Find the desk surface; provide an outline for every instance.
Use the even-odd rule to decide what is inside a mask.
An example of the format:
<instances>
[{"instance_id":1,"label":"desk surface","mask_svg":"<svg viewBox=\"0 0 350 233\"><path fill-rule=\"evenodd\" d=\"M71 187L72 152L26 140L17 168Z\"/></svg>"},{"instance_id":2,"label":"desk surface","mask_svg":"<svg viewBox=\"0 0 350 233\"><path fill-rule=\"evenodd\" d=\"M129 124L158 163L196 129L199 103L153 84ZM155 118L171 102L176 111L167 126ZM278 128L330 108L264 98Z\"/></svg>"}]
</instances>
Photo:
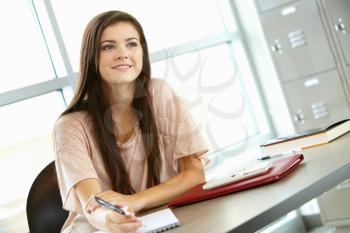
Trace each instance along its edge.
<instances>
[{"instance_id":1,"label":"desk surface","mask_svg":"<svg viewBox=\"0 0 350 233\"><path fill-rule=\"evenodd\" d=\"M216 198L186 206L172 209L182 224L181 227L172 230L169 232L242 232L246 233L256 231L267 225L287 213L299 207L303 204L335 186L344 180L350 178L350 133L330 143L312 148L303 151L304 157L304 161L300 164L298 168L278 182Z\"/></svg>"}]
</instances>

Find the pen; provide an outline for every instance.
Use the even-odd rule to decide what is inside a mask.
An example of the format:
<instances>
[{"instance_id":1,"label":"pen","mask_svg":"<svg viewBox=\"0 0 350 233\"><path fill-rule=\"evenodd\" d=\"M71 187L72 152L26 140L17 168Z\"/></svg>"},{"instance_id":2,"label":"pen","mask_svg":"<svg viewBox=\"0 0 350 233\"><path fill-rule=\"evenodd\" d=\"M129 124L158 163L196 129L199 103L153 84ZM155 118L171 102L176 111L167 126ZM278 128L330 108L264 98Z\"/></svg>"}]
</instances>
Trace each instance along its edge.
<instances>
[{"instance_id":1,"label":"pen","mask_svg":"<svg viewBox=\"0 0 350 233\"><path fill-rule=\"evenodd\" d=\"M277 155L265 156L258 158L258 160L266 160L278 157L283 156L283 154L275 154Z\"/></svg>"},{"instance_id":2,"label":"pen","mask_svg":"<svg viewBox=\"0 0 350 233\"><path fill-rule=\"evenodd\" d=\"M132 215L128 212L127 214L126 210L125 210L114 205L96 196L94 198L96 202L100 204L102 206L114 211L118 212L119 214L126 215Z\"/></svg>"}]
</instances>

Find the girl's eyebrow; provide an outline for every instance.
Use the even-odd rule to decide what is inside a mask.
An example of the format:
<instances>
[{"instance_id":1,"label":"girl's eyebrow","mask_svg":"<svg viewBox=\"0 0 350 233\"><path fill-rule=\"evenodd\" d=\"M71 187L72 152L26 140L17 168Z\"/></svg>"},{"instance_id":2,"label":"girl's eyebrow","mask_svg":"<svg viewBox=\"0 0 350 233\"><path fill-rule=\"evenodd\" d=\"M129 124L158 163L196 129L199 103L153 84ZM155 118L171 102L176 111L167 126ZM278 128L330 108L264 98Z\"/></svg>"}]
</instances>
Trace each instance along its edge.
<instances>
[{"instance_id":1,"label":"girl's eyebrow","mask_svg":"<svg viewBox=\"0 0 350 233\"><path fill-rule=\"evenodd\" d=\"M138 39L134 37L130 37L130 38L125 39L125 41L135 40L139 40Z\"/></svg>"},{"instance_id":2,"label":"girl's eyebrow","mask_svg":"<svg viewBox=\"0 0 350 233\"><path fill-rule=\"evenodd\" d=\"M101 41L100 44L107 42L110 43L117 43L113 40L103 40L105 41Z\"/></svg>"},{"instance_id":3,"label":"girl's eyebrow","mask_svg":"<svg viewBox=\"0 0 350 233\"><path fill-rule=\"evenodd\" d=\"M116 41L114 40L103 40L105 41L101 41L100 44L107 42L110 43L116 43ZM130 38L125 39L125 41L135 40L139 40L138 39L134 37L130 37Z\"/></svg>"}]
</instances>

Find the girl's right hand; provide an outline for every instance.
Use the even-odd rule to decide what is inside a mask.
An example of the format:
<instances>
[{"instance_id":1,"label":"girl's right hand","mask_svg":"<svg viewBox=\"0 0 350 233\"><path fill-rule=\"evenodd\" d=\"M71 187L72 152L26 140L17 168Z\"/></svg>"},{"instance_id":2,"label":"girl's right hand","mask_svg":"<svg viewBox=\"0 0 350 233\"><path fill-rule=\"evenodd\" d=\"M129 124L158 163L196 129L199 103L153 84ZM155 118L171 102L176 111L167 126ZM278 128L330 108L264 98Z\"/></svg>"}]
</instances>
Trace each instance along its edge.
<instances>
[{"instance_id":1,"label":"girl's right hand","mask_svg":"<svg viewBox=\"0 0 350 233\"><path fill-rule=\"evenodd\" d=\"M106 228L102 230L113 233L136 232L138 228L140 228L142 225L141 221L135 216L128 216L122 215L114 211L101 208L98 209L103 209L104 224L103 224Z\"/></svg>"}]
</instances>

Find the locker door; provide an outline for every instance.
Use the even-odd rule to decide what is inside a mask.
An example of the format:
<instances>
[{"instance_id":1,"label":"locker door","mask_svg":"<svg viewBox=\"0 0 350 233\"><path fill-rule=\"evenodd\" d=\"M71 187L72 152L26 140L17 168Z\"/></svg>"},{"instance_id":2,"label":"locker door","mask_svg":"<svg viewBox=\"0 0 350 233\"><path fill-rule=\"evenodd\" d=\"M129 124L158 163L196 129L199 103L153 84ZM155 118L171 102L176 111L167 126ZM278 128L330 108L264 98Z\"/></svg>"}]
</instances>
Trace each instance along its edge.
<instances>
[{"instance_id":1,"label":"locker door","mask_svg":"<svg viewBox=\"0 0 350 233\"><path fill-rule=\"evenodd\" d=\"M320 72L331 69L335 67L333 56L330 50L326 36L321 21L315 0L301 0L292 4L274 10L261 15L261 20L267 42L270 46L270 50L277 69L280 75L281 81L287 81L313 74L316 72Z\"/></svg>"},{"instance_id":2,"label":"locker door","mask_svg":"<svg viewBox=\"0 0 350 233\"><path fill-rule=\"evenodd\" d=\"M325 224L330 225L338 225L334 223L345 223L350 224L350 203L349 199L350 195L350 180L347 180L337 185L335 188L334 188L326 192L317 198L318 203L320 207L322 219Z\"/></svg>"},{"instance_id":3,"label":"locker door","mask_svg":"<svg viewBox=\"0 0 350 233\"><path fill-rule=\"evenodd\" d=\"M284 90L286 94L288 103L294 122L296 128L299 132L307 129L325 126L340 120L350 117L350 112L345 101L345 97L337 70L331 71L316 75L308 78L292 81L283 85Z\"/></svg>"},{"instance_id":4,"label":"locker door","mask_svg":"<svg viewBox=\"0 0 350 233\"><path fill-rule=\"evenodd\" d=\"M348 0L325 0L326 7L329 12L331 16L331 20L333 25L333 30L337 36L337 38L342 47L342 51L346 59L346 63L350 65L350 1Z\"/></svg>"}]
</instances>

